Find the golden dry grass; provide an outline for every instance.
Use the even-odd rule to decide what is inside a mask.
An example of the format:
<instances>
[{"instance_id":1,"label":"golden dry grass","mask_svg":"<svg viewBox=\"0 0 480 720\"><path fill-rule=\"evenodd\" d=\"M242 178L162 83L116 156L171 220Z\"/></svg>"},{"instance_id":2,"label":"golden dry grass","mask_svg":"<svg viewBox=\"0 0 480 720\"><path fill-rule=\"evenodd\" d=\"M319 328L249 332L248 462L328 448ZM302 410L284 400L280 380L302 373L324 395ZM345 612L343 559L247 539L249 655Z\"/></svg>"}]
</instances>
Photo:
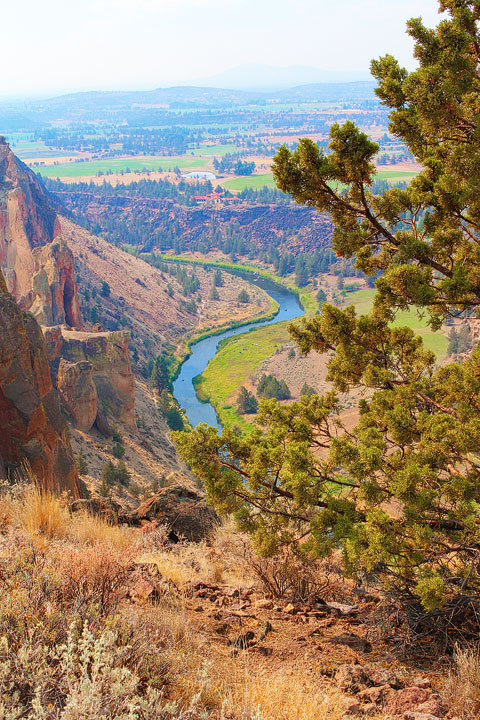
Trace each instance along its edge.
<instances>
[{"instance_id":1,"label":"golden dry grass","mask_svg":"<svg viewBox=\"0 0 480 720\"><path fill-rule=\"evenodd\" d=\"M70 515L63 499L46 490L41 489L35 485L30 485L24 491L20 500L15 509L15 517L20 527L31 537L41 535L48 539L61 538L66 536Z\"/></svg>"},{"instance_id":2,"label":"golden dry grass","mask_svg":"<svg viewBox=\"0 0 480 720\"><path fill-rule=\"evenodd\" d=\"M107 544L119 551L136 546L140 541L140 537L129 528L112 524L101 518L85 512L72 516L69 531L69 535L78 542L84 544L89 544L102 543Z\"/></svg>"},{"instance_id":3,"label":"golden dry grass","mask_svg":"<svg viewBox=\"0 0 480 720\"><path fill-rule=\"evenodd\" d=\"M450 708L455 715L465 720L477 720L480 716L480 655L477 647L476 649L457 649L455 656L455 667L448 679L446 687L446 697Z\"/></svg>"}]
</instances>

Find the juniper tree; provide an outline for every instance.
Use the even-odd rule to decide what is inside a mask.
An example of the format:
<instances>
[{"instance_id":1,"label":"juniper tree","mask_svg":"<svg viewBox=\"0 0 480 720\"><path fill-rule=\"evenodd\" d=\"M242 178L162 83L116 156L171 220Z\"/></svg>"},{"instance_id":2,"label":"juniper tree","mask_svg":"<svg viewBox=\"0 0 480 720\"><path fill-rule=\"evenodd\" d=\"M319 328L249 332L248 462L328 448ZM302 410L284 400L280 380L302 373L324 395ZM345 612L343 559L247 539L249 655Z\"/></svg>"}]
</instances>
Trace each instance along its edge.
<instances>
[{"instance_id":1,"label":"juniper tree","mask_svg":"<svg viewBox=\"0 0 480 720\"><path fill-rule=\"evenodd\" d=\"M341 309L324 302L318 315L289 330L303 352L329 352L328 375L334 389L323 396L302 397L300 401L283 407L275 399L260 402L256 429L247 437L238 437L227 427L220 436L215 429L200 424L191 434L176 435L180 450L207 488L208 498L220 511L234 513L241 528L250 531L260 553L273 554L287 543L304 555L324 556L341 546L347 572L374 573L406 600L440 618L449 618L468 602L479 603L480 591L480 346L476 346L467 360L438 367L435 357L409 327L392 327L397 311L412 307L427 317L432 329L439 329L445 319L462 315L479 317L480 299L480 2L476 0L443 0L439 8L449 14L433 31L416 18L408 22L408 32L414 41L418 70L408 73L390 54L371 63L378 84L377 95L390 110L390 132L405 142L423 169L406 189L393 188L376 195L372 188L375 178L374 158L379 147L351 122L331 127L328 155L309 139L301 139L292 153L283 145L276 154L273 170L278 187L298 202L330 214L335 226L333 246L339 256L355 259L355 268L378 280L372 313L358 317L353 306ZM341 394L357 387L365 391L358 405L359 420L354 430L344 428L339 415Z\"/></svg>"}]
</instances>

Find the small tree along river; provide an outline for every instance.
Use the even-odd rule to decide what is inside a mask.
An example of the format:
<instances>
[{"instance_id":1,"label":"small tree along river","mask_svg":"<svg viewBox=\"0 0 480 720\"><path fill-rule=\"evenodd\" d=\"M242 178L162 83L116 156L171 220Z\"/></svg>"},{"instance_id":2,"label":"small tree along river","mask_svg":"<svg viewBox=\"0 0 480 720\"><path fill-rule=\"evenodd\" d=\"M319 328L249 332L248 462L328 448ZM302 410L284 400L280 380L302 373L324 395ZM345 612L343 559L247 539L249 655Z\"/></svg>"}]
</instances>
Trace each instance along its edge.
<instances>
[{"instance_id":1,"label":"small tree along river","mask_svg":"<svg viewBox=\"0 0 480 720\"><path fill-rule=\"evenodd\" d=\"M261 325L269 325L283 321L291 320L304 314L304 310L299 301L297 295L278 284L265 278L254 278L249 275L241 275L246 279L266 291L280 306L277 314L274 318L264 321L260 320L241 327L228 330L220 334L208 337L191 346L191 356L183 363L178 377L174 383L174 395L181 407L185 410L190 423L194 428L200 423L206 423L220 429L215 410L210 403L203 403L198 399L193 384L193 379L205 370L209 362L216 354L219 343L224 339L247 332L252 328Z\"/></svg>"}]
</instances>

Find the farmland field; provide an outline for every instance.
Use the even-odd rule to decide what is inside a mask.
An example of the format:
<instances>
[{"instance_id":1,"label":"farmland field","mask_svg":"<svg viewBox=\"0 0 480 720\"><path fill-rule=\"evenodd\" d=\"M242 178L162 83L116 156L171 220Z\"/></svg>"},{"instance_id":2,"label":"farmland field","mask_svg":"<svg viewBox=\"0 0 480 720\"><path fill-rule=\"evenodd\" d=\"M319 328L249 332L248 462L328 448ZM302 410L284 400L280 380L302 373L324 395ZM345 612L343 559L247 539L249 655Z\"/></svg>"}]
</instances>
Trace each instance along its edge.
<instances>
[{"instance_id":1,"label":"farmland field","mask_svg":"<svg viewBox=\"0 0 480 720\"><path fill-rule=\"evenodd\" d=\"M239 177L223 182L224 187L232 191L236 191L240 192L244 189L250 189L248 188L258 189L264 186L271 188L276 187L271 172L266 174Z\"/></svg>"},{"instance_id":2,"label":"farmland field","mask_svg":"<svg viewBox=\"0 0 480 720\"><path fill-rule=\"evenodd\" d=\"M42 166L37 169L40 174L47 177L90 177L95 176L100 172L116 172L141 170L145 168L149 170L165 170L177 167L183 170L202 168L206 162L200 158L184 157L166 157L138 156L140 157L117 158L102 160Z\"/></svg>"},{"instance_id":3,"label":"farmland field","mask_svg":"<svg viewBox=\"0 0 480 720\"><path fill-rule=\"evenodd\" d=\"M218 144L216 145L203 145L191 151L195 156L221 156L227 154L235 153L240 151L243 149L239 146L234 144Z\"/></svg>"}]
</instances>

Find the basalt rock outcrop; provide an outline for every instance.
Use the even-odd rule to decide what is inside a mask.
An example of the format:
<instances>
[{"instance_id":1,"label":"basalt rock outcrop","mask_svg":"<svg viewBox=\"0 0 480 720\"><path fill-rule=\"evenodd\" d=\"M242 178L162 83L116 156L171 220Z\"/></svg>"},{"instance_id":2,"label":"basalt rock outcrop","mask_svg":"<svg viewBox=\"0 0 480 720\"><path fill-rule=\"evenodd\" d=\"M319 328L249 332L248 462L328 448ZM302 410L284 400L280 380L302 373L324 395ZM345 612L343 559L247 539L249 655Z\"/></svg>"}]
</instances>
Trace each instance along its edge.
<instances>
[{"instance_id":1,"label":"basalt rock outcrop","mask_svg":"<svg viewBox=\"0 0 480 720\"><path fill-rule=\"evenodd\" d=\"M150 237L143 247L143 251L150 251L159 246L159 239L174 228L176 237L188 250L190 245L209 238L209 242L217 242L211 238L211 225L227 232L231 224L238 224L243 238L266 250L271 242L282 250L287 250L295 255L332 246L333 226L328 214L319 214L315 209L290 204L286 205L265 204L255 205L244 203L213 206L185 207L169 199L143 198L128 195L125 189L125 195L107 196L93 188L88 192L73 190L52 193L72 217L87 217L92 224L97 223L107 232L113 220L133 233Z\"/></svg>"},{"instance_id":2,"label":"basalt rock outcrop","mask_svg":"<svg viewBox=\"0 0 480 720\"><path fill-rule=\"evenodd\" d=\"M21 311L10 292L0 271L0 464L3 474L8 470L15 470L27 462L38 481L48 488L68 491L74 497L79 497L81 493L77 477L75 461L68 436L67 427L60 410L51 379L45 341L40 327L31 313Z\"/></svg>"},{"instance_id":3,"label":"basalt rock outcrop","mask_svg":"<svg viewBox=\"0 0 480 720\"><path fill-rule=\"evenodd\" d=\"M32 311L42 325L65 324L82 327L74 270L74 258L64 239L60 238L61 226L57 213L55 201L32 171L14 155L5 141L0 136L0 267L3 271L8 289L23 309Z\"/></svg>"},{"instance_id":4,"label":"basalt rock outcrop","mask_svg":"<svg viewBox=\"0 0 480 720\"><path fill-rule=\"evenodd\" d=\"M180 485L174 485L160 490L157 494L142 502L134 512L133 517L139 522L147 520L166 525L171 533L175 534L178 539L183 538L196 543L208 537L219 523L219 518L213 509L206 505L205 498L198 490Z\"/></svg>"}]
</instances>

